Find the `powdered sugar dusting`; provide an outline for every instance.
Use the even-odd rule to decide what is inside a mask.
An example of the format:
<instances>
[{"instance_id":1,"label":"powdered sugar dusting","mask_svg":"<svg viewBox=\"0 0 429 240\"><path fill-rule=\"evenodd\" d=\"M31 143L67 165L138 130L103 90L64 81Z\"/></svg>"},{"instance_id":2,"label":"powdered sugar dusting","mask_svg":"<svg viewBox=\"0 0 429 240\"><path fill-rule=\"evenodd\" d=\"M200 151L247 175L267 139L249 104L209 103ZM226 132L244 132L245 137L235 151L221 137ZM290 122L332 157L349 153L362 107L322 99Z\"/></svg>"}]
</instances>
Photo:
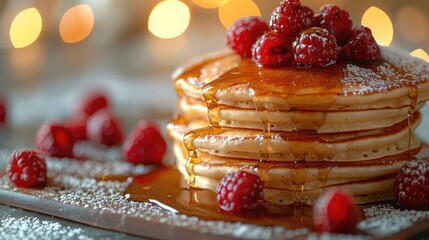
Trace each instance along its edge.
<instances>
[{"instance_id":1,"label":"powdered sugar dusting","mask_svg":"<svg viewBox=\"0 0 429 240\"><path fill-rule=\"evenodd\" d=\"M429 64L420 59L412 57L407 53L400 50L389 48L382 48L382 58L386 61L381 64L371 68L363 67L352 64L347 64L343 70L344 76L341 80L344 87L344 94L362 95L366 94L387 92L393 89L408 86L412 86L420 84L423 82L429 81Z\"/></svg>"},{"instance_id":2,"label":"powdered sugar dusting","mask_svg":"<svg viewBox=\"0 0 429 240\"><path fill-rule=\"evenodd\" d=\"M0 238L3 239L93 239L93 238L85 236L85 230L78 228L74 228L63 226L57 222L51 221L44 221L34 217L10 217L2 220L0 227Z\"/></svg>"},{"instance_id":3,"label":"powdered sugar dusting","mask_svg":"<svg viewBox=\"0 0 429 240\"><path fill-rule=\"evenodd\" d=\"M388 204L378 204L370 207L365 208L364 211L367 218L358 225L359 229L372 234L377 237L385 237L391 235L411 226L411 225L419 220L424 219L429 219L429 211L403 210L399 209L395 209L392 205Z\"/></svg>"}]
</instances>

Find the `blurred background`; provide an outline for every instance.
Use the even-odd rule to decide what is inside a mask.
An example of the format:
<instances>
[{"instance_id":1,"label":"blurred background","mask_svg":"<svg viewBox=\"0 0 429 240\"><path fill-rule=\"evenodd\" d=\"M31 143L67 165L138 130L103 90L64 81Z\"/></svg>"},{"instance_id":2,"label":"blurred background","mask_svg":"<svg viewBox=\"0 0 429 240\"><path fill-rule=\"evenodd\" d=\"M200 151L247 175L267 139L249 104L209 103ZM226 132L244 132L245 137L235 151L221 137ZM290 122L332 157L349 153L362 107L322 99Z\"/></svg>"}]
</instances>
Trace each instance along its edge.
<instances>
[{"instance_id":1,"label":"blurred background","mask_svg":"<svg viewBox=\"0 0 429 240\"><path fill-rule=\"evenodd\" d=\"M268 21L274 8L279 4L279 0L130 0L123 1L113 0L18 0L0 0L0 96L6 99L8 110L8 125L13 128L39 126L45 119L58 119L67 116L71 111L80 94L91 88L102 88L111 96L116 112L123 118L134 120L141 118L156 120L169 118L174 111L176 98L170 75L176 67L193 57L212 51L224 48L224 33L231 23L239 17L250 15L260 15ZM349 11L355 25L363 24L371 28L377 41L381 45L404 48L412 54L429 61L429 0L362 0L358 1L336 0L302 0L302 4L310 6L316 12L325 3L334 3Z\"/></svg>"}]
</instances>

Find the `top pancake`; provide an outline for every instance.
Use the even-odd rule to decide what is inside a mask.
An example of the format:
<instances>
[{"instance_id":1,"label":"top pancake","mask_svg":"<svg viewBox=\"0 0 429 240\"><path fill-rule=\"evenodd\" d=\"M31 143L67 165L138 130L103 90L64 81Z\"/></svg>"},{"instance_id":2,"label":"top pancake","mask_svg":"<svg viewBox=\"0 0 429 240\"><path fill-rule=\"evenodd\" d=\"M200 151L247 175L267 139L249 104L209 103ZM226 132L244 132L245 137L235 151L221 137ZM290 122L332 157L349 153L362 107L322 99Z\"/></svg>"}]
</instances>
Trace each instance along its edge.
<instances>
[{"instance_id":1,"label":"top pancake","mask_svg":"<svg viewBox=\"0 0 429 240\"><path fill-rule=\"evenodd\" d=\"M429 65L423 60L409 56L405 51L389 48L382 48L382 57L379 61L368 64L359 64L342 60L336 64L323 68L299 68L292 66L273 68L260 68L249 59L242 59L228 51L219 52L196 60L177 70L174 76L177 92L182 95L208 100L209 107L222 106L250 109L283 111L288 110L314 110L319 111L380 109L385 108L397 108L407 106L413 106L429 99Z\"/></svg>"}]
</instances>

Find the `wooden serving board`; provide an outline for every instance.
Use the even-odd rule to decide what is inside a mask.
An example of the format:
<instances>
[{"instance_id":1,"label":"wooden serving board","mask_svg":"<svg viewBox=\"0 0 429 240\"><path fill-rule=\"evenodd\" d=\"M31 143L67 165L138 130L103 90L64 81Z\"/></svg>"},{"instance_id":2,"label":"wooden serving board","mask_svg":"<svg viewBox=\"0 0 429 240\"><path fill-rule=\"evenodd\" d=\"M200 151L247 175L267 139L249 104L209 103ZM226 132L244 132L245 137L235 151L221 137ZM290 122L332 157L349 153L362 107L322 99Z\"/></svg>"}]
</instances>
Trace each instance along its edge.
<instances>
[{"instance_id":1,"label":"wooden serving board","mask_svg":"<svg viewBox=\"0 0 429 240\"><path fill-rule=\"evenodd\" d=\"M62 218L106 229L113 230L140 236L161 239L283 239L301 237L319 236L308 229L301 229L291 230L277 226L264 227L243 223L234 223L219 221L208 221L176 213L153 202L139 202L129 201L122 193L131 181L131 178L118 178L119 181L103 181L103 176L124 176L141 175L152 170L154 166L133 165L121 160L116 149L98 151L95 155L100 155L97 160L88 160L82 161L70 159L48 158L49 180L45 187L38 189L17 188L10 183L4 171L0 171L0 203ZM420 226L423 230L427 230L429 226L423 227L415 222L422 219L429 219L429 211L410 211L395 209L391 204L378 204L364 207L367 218L358 226L363 235L357 236L347 236L351 238L370 237L378 238L391 236L411 226ZM9 151L0 151L0 169L4 169L5 164L9 155Z\"/></svg>"}]
</instances>

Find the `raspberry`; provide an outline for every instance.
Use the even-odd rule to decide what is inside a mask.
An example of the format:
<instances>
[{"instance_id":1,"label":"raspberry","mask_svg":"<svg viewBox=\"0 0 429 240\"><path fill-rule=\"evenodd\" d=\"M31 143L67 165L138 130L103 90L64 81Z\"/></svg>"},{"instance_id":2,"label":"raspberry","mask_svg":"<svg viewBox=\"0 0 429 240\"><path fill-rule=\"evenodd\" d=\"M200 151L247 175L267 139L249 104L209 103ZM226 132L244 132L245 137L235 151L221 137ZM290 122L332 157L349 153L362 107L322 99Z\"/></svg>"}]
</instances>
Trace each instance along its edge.
<instances>
[{"instance_id":1,"label":"raspberry","mask_svg":"<svg viewBox=\"0 0 429 240\"><path fill-rule=\"evenodd\" d=\"M336 233L352 233L356 232L356 230L360 215L356 206L353 201L352 197L347 193L339 189L331 189L326 192L322 194L316 202L313 209L313 218L315 230L322 232L326 231Z\"/></svg>"},{"instance_id":2,"label":"raspberry","mask_svg":"<svg viewBox=\"0 0 429 240\"><path fill-rule=\"evenodd\" d=\"M92 141L97 143L102 144L109 146L113 146L118 144L122 142L123 138L123 133L122 128L118 120L113 116L111 112L106 109L101 109L94 114L88 119L87 123L87 127L86 131L88 139Z\"/></svg>"},{"instance_id":3,"label":"raspberry","mask_svg":"<svg viewBox=\"0 0 429 240\"><path fill-rule=\"evenodd\" d=\"M265 34L258 39L252 48L252 59L259 67L271 65L284 65L290 62L293 58L292 47L293 37L289 36L276 32L272 31Z\"/></svg>"},{"instance_id":4,"label":"raspberry","mask_svg":"<svg viewBox=\"0 0 429 240\"><path fill-rule=\"evenodd\" d=\"M342 48L342 54L350 59L362 62L369 62L374 61L380 58L381 54L380 48L373 37L371 30L368 28L363 26L359 26L352 30L352 34L350 38L346 44Z\"/></svg>"},{"instance_id":5,"label":"raspberry","mask_svg":"<svg viewBox=\"0 0 429 240\"><path fill-rule=\"evenodd\" d=\"M72 135L68 129L60 125L52 123L44 123L38 131L36 135L36 145L38 150L43 154L54 157L69 157L69 158L73 157L73 149L75 141Z\"/></svg>"},{"instance_id":6,"label":"raspberry","mask_svg":"<svg viewBox=\"0 0 429 240\"><path fill-rule=\"evenodd\" d=\"M156 124L146 121L140 121L134 129L129 135L123 145L123 153L128 161L135 164L141 163L144 164L157 164L161 163L164 156L166 152L166 143L160 133Z\"/></svg>"},{"instance_id":7,"label":"raspberry","mask_svg":"<svg viewBox=\"0 0 429 240\"><path fill-rule=\"evenodd\" d=\"M109 101L107 96L104 92L97 90L98 91L89 92L82 96L83 98L80 102L76 110L76 115L79 116L84 117L88 117L92 115L101 109L106 108L109 106Z\"/></svg>"},{"instance_id":8,"label":"raspberry","mask_svg":"<svg viewBox=\"0 0 429 240\"><path fill-rule=\"evenodd\" d=\"M327 29L329 32L335 36L338 45L344 45L347 41L351 33L353 22L349 18L349 13L346 11L341 9L337 6L333 4L326 4L320 8L319 12L315 14L314 20L316 25L323 28Z\"/></svg>"},{"instance_id":9,"label":"raspberry","mask_svg":"<svg viewBox=\"0 0 429 240\"><path fill-rule=\"evenodd\" d=\"M238 19L229 29L226 34L226 38L225 40L228 46L232 48L236 53L245 58L251 56L251 50L252 46L261 35L270 30L266 22L260 17L252 16Z\"/></svg>"},{"instance_id":10,"label":"raspberry","mask_svg":"<svg viewBox=\"0 0 429 240\"><path fill-rule=\"evenodd\" d=\"M335 37L327 30L322 28L317 27L313 27L302 31L293 44L294 59L297 65L307 67L323 67L336 62L338 54L337 53L337 46Z\"/></svg>"},{"instance_id":11,"label":"raspberry","mask_svg":"<svg viewBox=\"0 0 429 240\"><path fill-rule=\"evenodd\" d=\"M258 208L263 207L264 203L263 183L257 175L243 171L238 172L230 173L222 179L217 188L217 202L221 210L227 212L231 212L236 213L245 210L252 210Z\"/></svg>"},{"instance_id":12,"label":"raspberry","mask_svg":"<svg viewBox=\"0 0 429 240\"><path fill-rule=\"evenodd\" d=\"M423 209L429 207L429 164L419 160L409 162L404 165L395 179L394 190L395 196L398 202L405 207L410 208Z\"/></svg>"},{"instance_id":13,"label":"raspberry","mask_svg":"<svg viewBox=\"0 0 429 240\"><path fill-rule=\"evenodd\" d=\"M301 30L311 27L313 24L313 16L314 12L310 8L301 5L299 1L283 1L274 11L271 16L270 22L270 26L274 31L282 33L286 35L290 35L295 36L299 34Z\"/></svg>"},{"instance_id":14,"label":"raspberry","mask_svg":"<svg viewBox=\"0 0 429 240\"><path fill-rule=\"evenodd\" d=\"M44 184L46 180L47 168L45 159L39 154L35 151L31 150L19 150L13 152L9 158L6 167L8 176L11 182L20 187L34 187L39 186Z\"/></svg>"},{"instance_id":15,"label":"raspberry","mask_svg":"<svg viewBox=\"0 0 429 240\"><path fill-rule=\"evenodd\" d=\"M0 125L1 125L6 122L6 108L5 103L0 97Z\"/></svg>"}]
</instances>

